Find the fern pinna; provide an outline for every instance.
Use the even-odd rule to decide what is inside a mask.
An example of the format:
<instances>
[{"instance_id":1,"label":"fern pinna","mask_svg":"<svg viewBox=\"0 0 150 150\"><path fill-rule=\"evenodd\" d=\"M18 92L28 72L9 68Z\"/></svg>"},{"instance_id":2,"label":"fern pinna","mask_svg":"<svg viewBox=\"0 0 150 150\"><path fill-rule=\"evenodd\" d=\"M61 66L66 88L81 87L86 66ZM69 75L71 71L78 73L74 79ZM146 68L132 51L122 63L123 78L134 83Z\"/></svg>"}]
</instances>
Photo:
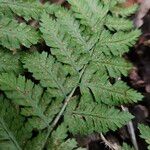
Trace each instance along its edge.
<instances>
[{"instance_id":1,"label":"fern pinna","mask_svg":"<svg viewBox=\"0 0 150 150\"><path fill-rule=\"evenodd\" d=\"M127 10L121 7L122 0L67 0L72 8L68 9L62 7L47 3L43 5L39 2L35 1L31 2L8 0L0 0L0 72L0 88L1 92L0 107L0 149L4 150L8 149L12 150L31 149L40 150L44 149L51 150L69 150L76 149L81 150L74 138L69 138L69 135L85 135L95 132L102 133L119 128L128 123L133 117L130 113L122 111L116 108L123 104L136 102L142 99L142 95L129 87L122 81L116 80L122 76L127 76L132 65L121 57L136 41L141 32L133 28L132 22L126 18L136 10L136 5ZM38 22L38 28L31 27L30 20ZM115 80L112 84L111 79ZM127 148L129 146L123 145Z\"/></svg>"}]
</instances>

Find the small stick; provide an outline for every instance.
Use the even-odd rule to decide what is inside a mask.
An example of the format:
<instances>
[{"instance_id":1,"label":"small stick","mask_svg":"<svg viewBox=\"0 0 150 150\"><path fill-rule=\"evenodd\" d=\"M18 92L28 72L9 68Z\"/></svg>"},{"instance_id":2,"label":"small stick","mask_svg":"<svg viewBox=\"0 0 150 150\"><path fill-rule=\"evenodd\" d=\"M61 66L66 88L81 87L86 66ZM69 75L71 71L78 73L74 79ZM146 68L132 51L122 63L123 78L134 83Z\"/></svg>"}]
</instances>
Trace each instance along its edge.
<instances>
[{"instance_id":1,"label":"small stick","mask_svg":"<svg viewBox=\"0 0 150 150\"><path fill-rule=\"evenodd\" d=\"M150 9L150 0L138 0L139 3L141 3L139 10L137 13L136 17L134 21L135 26L138 28L142 26L143 24L143 19L146 14L147 14Z\"/></svg>"},{"instance_id":2,"label":"small stick","mask_svg":"<svg viewBox=\"0 0 150 150\"><path fill-rule=\"evenodd\" d=\"M127 125L128 131L130 135L132 143L135 149L135 150L139 150L137 142L136 137L134 130L133 124L131 120ZM128 112L129 112L128 108L127 108L123 106L121 106L122 110Z\"/></svg>"},{"instance_id":3,"label":"small stick","mask_svg":"<svg viewBox=\"0 0 150 150\"><path fill-rule=\"evenodd\" d=\"M112 150L121 150L121 148L118 144L114 143L114 144L110 142L106 139L102 133L101 132L101 136L100 134L102 140L105 144L107 146Z\"/></svg>"}]
</instances>

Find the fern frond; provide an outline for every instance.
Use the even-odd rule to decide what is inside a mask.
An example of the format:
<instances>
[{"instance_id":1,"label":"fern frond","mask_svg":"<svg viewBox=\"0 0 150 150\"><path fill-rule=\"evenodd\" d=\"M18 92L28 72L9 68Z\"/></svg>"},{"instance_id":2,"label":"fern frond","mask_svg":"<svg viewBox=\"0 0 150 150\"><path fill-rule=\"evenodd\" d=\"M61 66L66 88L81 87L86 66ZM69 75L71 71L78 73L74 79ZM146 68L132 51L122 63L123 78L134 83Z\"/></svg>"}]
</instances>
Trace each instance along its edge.
<instances>
[{"instance_id":1,"label":"fern frond","mask_svg":"<svg viewBox=\"0 0 150 150\"><path fill-rule=\"evenodd\" d=\"M20 24L15 21L8 18L2 18L0 21L0 45L1 45L7 48L12 50L20 48L21 43L24 46L29 48L32 44L36 44L38 42L39 38L39 33L34 30L34 29L27 25L23 23Z\"/></svg>"},{"instance_id":2,"label":"fern frond","mask_svg":"<svg viewBox=\"0 0 150 150\"><path fill-rule=\"evenodd\" d=\"M150 127L147 126L143 124L141 124L138 126L138 130L139 129L141 134L140 137L144 139L149 146L148 145L148 150L150 150Z\"/></svg>"},{"instance_id":3,"label":"fern frond","mask_svg":"<svg viewBox=\"0 0 150 150\"><path fill-rule=\"evenodd\" d=\"M26 116L29 117L28 122L29 120L29 124L33 126L33 128L43 129L43 128L47 127L52 120L54 116L59 110L61 103L58 103L56 106L52 103L50 107L47 108L47 106L51 101L52 100L46 92L43 97L43 90L40 86L36 85L29 80L26 80L23 76L19 76L18 78L13 74L4 73L0 75L0 86L1 90L3 90L8 98L12 99L13 102L19 105L23 106L22 109L21 113Z\"/></svg>"},{"instance_id":4,"label":"fern frond","mask_svg":"<svg viewBox=\"0 0 150 150\"><path fill-rule=\"evenodd\" d=\"M64 126L66 125L62 124L61 125L60 124L56 130L52 132L51 137L49 138L45 147L45 149L50 150L84 150L86 149L78 148L76 140L72 138L73 139L69 139L68 136L68 129ZM43 149L43 146L45 142L45 138L47 133L46 134L46 130L41 132L40 133L26 144L25 150L39 150Z\"/></svg>"},{"instance_id":5,"label":"fern frond","mask_svg":"<svg viewBox=\"0 0 150 150\"><path fill-rule=\"evenodd\" d=\"M132 119L132 115L128 113L122 112L112 107L106 107L102 105L100 105L96 103L82 103L82 105L79 104L79 107L76 102L77 101L71 101L68 107L64 116L65 122L68 126L71 133L76 134L80 133L81 135L85 134L89 134L94 132L106 132L109 130L113 130L113 131L125 124L131 119Z\"/></svg>"},{"instance_id":6,"label":"fern frond","mask_svg":"<svg viewBox=\"0 0 150 150\"><path fill-rule=\"evenodd\" d=\"M138 5L136 4L132 5L130 7L126 7L126 8L122 6L115 6L111 11L113 14L114 15L118 17L119 16L123 17L127 17L133 14L137 11Z\"/></svg>"},{"instance_id":7,"label":"fern frond","mask_svg":"<svg viewBox=\"0 0 150 150\"><path fill-rule=\"evenodd\" d=\"M6 49L5 49L1 47L0 48L0 65L1 63L0 68L0 73L5 72L13 72L17 74L21 72L22 68L22 67L19 61L20 56L19 53L12 55L12 53Z\"/></svg>"},{"instance_id":8,"label":"fern frond","mask_svg":"<svg viewBox=\"0 0 150 150\"><path fill-rule=\"evenodd\" d=\"M126 33L124 32L117 32L113 35L108 31L104 30L100 38L99 42L98 47L100 47L100 52L101 50L104 54L109 55L113 55L117 56L120 55L120 56L124 53L129 51L129 47L130 47L134 44L135 44L136 41L140 34L140 31L138 30L134 30Z\"/></svg>"},{"instance_id":9,"label":"fern frond","mask_svg":"<svg viewBox=\"0 0 150 150\"><path fill-rule=\"evenodd\" d=\"M68 1L71 5L72 6L71 9L72 10L75 12L75 17L79 19L80 19L81 24L85 25L86 26L90 27L93 32L100 32L100 27L101 29L102 31L102 28L101 28L103 24L105 16L106 16L108 11L109 11L109 3L107 6L107 4L103 6L100 2L99 0L75 0L77 1L72 0L68 0Z\"/></svg>"},{"instance_id":10,"label":"fern frond","mask_svg":"<svg viewBox=\"0 0 150 150\"><path fill-rule=\"evenodd\" d=\"M40 82L43 87L47 87L51 89L49 90L53 95L55 97L60 97L61 100L63 100L74 86L78 84L78 80L79 80L78 76L65 77L68 75L68 74L66 70L63 70L64 66L56 61L51 55L49 55L45 52L41 53L43 54L36 53L28 54L23 57L22 62L25 63L23 67L29 69L30 72L32 72L34 77L38 80L40 80Z\"/></svg>"},{"instance_id":11,"label":"fern frond","mask_svg":"<svg viewBox=\"0 0 150 150\"><path fill-rule=\"evenodd\" d=\"M84 47L88 46L85 44L87 44L84 38L85 37L82 37L80 29L80 25L78 21L76 20L75 19L71 12L67 10L64 9L63 11L58 11L56 14L58 22L61 24L63 29L72 37L73 37L78 44L83 45L83 47Z\"/></svg>"},{"instance_id":12,"label":"fern frond","mask_svg":"<svg viewBox=\"0 0 150 150\"><path fill-rule=\"evenodd\" d=\"M57 129L57 130L52 133L52 136L51 136L47 145L47 149L50 150L86 150L83 148L78 148L76 140L72 138L73 139L68 139L68 136L67 131L68 131L67 127L63 124L61 124Z\"/></svg>"},{"instance_id":13,"label":"fern frond","mask_svg":"<svg viewBox=\"0 0 150 150\"><path fill-rule=\"evenodd\" d=\"M3 150L9 149L14 150L21 150L21 148L27 141L31 136L31 129L24 125L25 119L25 118L18 114L19 111L14 107L13 106L8 99L3 98L2 94L0 100L0 135L0 136L0 149Z\"/></svg>"},{"instance_id":14,"label":"fern frond","mask_svg":"<svg viewBox=\"0 0 150 150\"><path fill-rule=\"evenodd\" d=\"M87 134L95 132L106 132L112 130L116 130L124 125L134 117L129 112L123 112L113 107L122 104L136 102L142 99L143 96L131 88L121 81L115 81L114 77L119 79L122 74L126 77L131 65L122 59L122 54L128 51L130 46L134 44L140 32L133 29L132 23L120 14L114 14L115 8L120 6L120 4L123 0L67 0L71 5L69 10L65 9L60 6L45 4L41 5L38 1L20 0L0 0L0 45L9 49L15 52L19 49L23 50L23 46L30 48L30 52L20 52L15 55L11 55L6 51L4 52L0 47L0 89L7 99L0 101L0 141L3 145L0 144L0 149L11 149L40 150L44 149L51 150L84 150L78 147L76 140L70 137L70 135L81 134ZM31 20L39 22L39 29L35 30L30 26L24 23L18 23L15 19L19 16L24 19L29 25ZM40 44L31 48L31 46L38 43L41 36L43 39ZM11 108L15 109L15 115L11 109ZM20 64L23 68L20 72ZM128 148L127 144L122 147ZM14 118L21 118L19 120Z\"/></svg>"},{"instance_id":15,"label":"fern frond","mask_svg":"<svg viewBox=\"0 0 150 150\"><path fill-rule=\"evenodd\" d=\"M68 34L70 34L68 35L72 37L70 38L73 38L75 42L81 46L84 50L89 51L97 41L98 39L97 37L93 36L91 37L96 39L91 39L87 42L85 37L82 35L81 34L80 26L79 21L76 20L73 15L72 12L64 9L64 10L59 11L56 13L54 14L57 16L57 20L59 24L60 23L62 29L63 27L64 32Z\"/></svg>"},{"instance_id":16,"label":"fern frond","mask_svg":"<svg viewBox=\"0 0 150 150\"><path fill-rule=\"evenodd\" d=\"M129 20L122 18L112 16L108 15L106 21L106 23L105 24L108 29L114 31L114 30L119 31L119 30L126 31L132 29L133 29L133 23Z\"/></svg>"},{"instance_id":17,"label":"fern frond","mask_svg":"<svg viewBox=\"0 0 150 150\"><path fill-rule=\"evenodd\" d=\"M115 78L118 77L120 77L122 75L127 76L129 71L130 70L132 65L128 62L122 58L117 56L108 56L103 54L99 52L100 50L100 49L98 46L94 51L94 53L92 57L91 65L93 65L93 67L98 68L95 70L101 70L103 72L108 72L108 75Z\"/></svg>"},{"instance_id":18,"label":"fern frond","mask_svg":"<svg viewBox=\"0 0 150 150\"><path fill-rule=\"evenodd\" d=\"M24 149L27 150L42 150L43 148L44 142L45 144L46 131L45 130L40 132L38 132L40 133L33 138L31 139L33 140L29 140L26 144Z\"/></svg>"},{"instance_id":19,"label":"fern frond","mask_svg":"<svg viewBox=\"0 0 150 150\"><path fill-rule=\"evenodd\" d=\"M86 70L84 77L83 76L80 86L82 94L83 93L89 93L90 91L91 90L97 102L102 102L109 105L116 105L124 103L129 103L136 102L142 99L144 97L139 93L138 93L134 90L130 88L124 83L121 81L117 81L116 83L112 84L109 82L108 77L106 74L102 74L101 72L98 72L94 74L91 72L91 68L90 68Z\"/></svg>"},{"instance_id":20,"label":"fern frond","mask_svg":"<svg viewBox=\"0 0 150 150\"><path fill-rule=\"evenodd\" d=\"M16 1L12 0L0 0L0 12L6 16L13 16L13 14L17 14L17 15L22 17L26 20L29 21L27 20L34 19L39 20L42 13L45 11L50 14L52 14L60 8L59 6L53 5L49 5L48 3L44 5L43 5L39 2L38 1L30 2L32 1L28 2L24 2L20 0Z\"/></svg>"},{"instance_id":21,"label":"fern frond","mask_svg":"<svg viewBox=\"0 0 150 150\"><path fill-rule=\"evenodd\" d=\"M58 23L54 20L50 19L48 15L44 13L41 20L42 21L40 30L43 34L43 37L46 42L47 45L51 47L52 47L51 52L51 53L57 57L58 61L60 61L71 66L73 70L77 73L79 72L79 70L83 68L84 64L88 62L87 60L89 59L89 53L86 54L88 55L85 55L86 51L82 49L73 49L75 48L71 46L71 42L72 43L70 38L65 36L65 34L62 29L62 28L59 23ZM83 54L84 52L84 56Z\"/></svg>"}]
</instances>

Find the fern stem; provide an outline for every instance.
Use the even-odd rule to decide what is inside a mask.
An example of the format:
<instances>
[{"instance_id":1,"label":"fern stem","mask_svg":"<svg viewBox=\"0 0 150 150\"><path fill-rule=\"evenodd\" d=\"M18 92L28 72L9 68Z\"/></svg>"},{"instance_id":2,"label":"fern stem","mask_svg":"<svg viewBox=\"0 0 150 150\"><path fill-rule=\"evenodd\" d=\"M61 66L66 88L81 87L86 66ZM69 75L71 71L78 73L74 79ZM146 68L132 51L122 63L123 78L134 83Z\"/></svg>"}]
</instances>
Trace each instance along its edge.
<instances>
[{"instance_id":1,"label":"fern stem","mask_svg":"<svg viewBox=\"0 0 150 150\"><path fill-rule=\"evenodd\" d=\"M0 123L3 127L5 131L8 135L11 140L14 144L17 149L18 150L22 150L22 149L19 145L14 137L11 133L7 128L2 118L0 118Z\"/></svg>"},{"instance_id":2,"label":"fern stem","mask_svg":"<svg viewBox=\"0 0 150 150\"><path fill-rule=\"evenodd\" d=\"M41 149L43 149L46 143L49 136L58 122L60 118L64 112L69 102L75 91L77 87L74 87L70 94L69 95L66 99L60 111L54 120L52 124L52 126L51 124L48 128L48 131L46 136L45 139L45 143L44 141L43 145Z\"/></svg>"},{"instance_id":3,"label":"fern stem","mask_svg":"<svg viewBox=\"0 0 150 150\"><path fill-rule=\"evenodd\" d=\"M63 106L60 111L59 114L58 114L50 127L50 132L51 132L59 120L66 108L69 102L75 91L77 87L74 87L70 94L69 95L66 99L63 105Z\"/></svg>"}]
</instances>

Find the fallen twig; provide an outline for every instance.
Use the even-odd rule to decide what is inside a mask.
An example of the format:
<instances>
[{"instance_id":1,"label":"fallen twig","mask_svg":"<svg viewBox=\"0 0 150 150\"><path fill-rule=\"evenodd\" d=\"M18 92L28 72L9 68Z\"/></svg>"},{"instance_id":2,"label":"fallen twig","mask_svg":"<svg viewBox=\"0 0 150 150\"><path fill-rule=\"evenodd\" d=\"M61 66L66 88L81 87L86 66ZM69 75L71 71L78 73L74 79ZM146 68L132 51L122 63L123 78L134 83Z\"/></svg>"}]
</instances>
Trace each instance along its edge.
<instances>
[{"instance_id":1,"label":"fallen twig","mask_svg":"<svg viewBox=\"0 0 150 150\"><path fill-rule=\"evenodd\" d=\"M121 147L116 143L112 143L106 139L102 133L100 134L101 138L101 139L107 147L108 147L112 150L121 150Z\"/></svg>"},{"instance_id":2,"label":"fallen twig","mask_svg":"<svg viewBox=\"0 0 150 150\"><path fill-rule=\"evenodd\" d=\"M133 124L131 120L127 125L128 131L130 135L132 143L135 149L135 150L139 150L137 142L136 137L134 130ZM128 108L123 106L121 106L122 110L128 112L129 112Z\"/></svg>"}]
</instances>

